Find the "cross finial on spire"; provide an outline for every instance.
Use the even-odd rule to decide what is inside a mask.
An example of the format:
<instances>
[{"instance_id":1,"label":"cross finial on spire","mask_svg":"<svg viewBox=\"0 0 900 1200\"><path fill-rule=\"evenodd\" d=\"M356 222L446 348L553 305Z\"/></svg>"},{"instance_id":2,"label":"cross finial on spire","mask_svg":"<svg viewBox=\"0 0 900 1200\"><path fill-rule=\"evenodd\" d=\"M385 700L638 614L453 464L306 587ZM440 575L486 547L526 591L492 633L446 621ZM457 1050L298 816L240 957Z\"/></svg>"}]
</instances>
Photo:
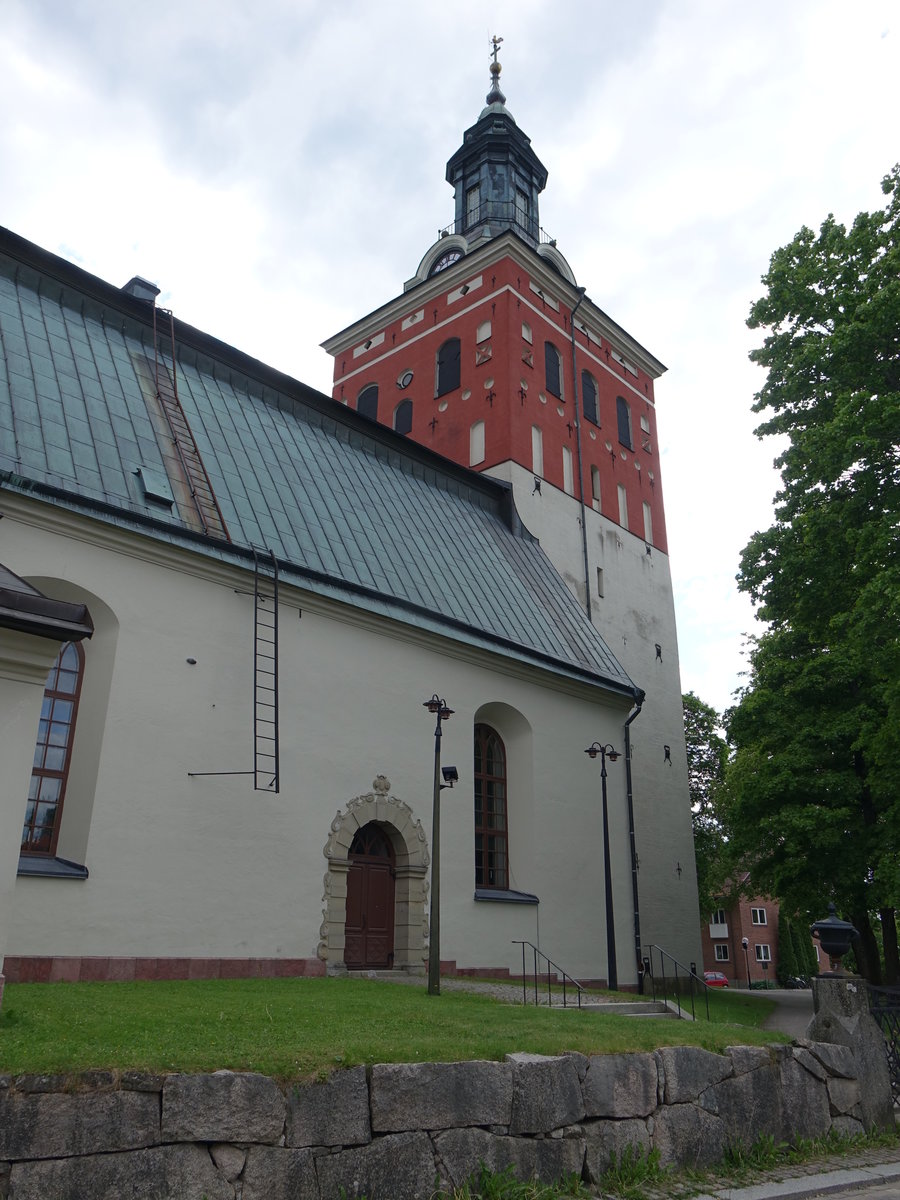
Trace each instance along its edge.
<instances>
[{"instance_id":1,"label":"cross finial on spire","mask_svg":"<svg viewBox=\"0 0 900 1200\"><path fill-rule=\"evenodd\" d=\"M500 89L499 80L501 69L501 65L498 60L499 48L504 39L494 34L491 40L492 46L490 71L491 75L491 87L486 99L489 105L496 103L505 104L505 97Z\"/></svg>"}]
</instances>

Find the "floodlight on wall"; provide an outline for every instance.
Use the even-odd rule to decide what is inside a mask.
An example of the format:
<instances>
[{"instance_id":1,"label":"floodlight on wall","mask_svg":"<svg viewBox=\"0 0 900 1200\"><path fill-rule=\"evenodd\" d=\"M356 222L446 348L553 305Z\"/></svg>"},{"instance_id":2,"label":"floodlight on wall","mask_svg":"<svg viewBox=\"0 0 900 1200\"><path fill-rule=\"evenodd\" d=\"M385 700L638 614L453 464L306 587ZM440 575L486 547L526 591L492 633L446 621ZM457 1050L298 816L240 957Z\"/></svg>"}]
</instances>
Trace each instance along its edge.
<instances>
[{"instance_id":1,"label":"floodlight on wall","mask_svg":"<svg viewBox=\"0 0 900 1200\"><path fill-rule=\"evenodd\" d=\"M444 783L441 788L452 788L455 783L459 781L459 776L458 769L454 766L450 765L441 767L442 775Z\"/></svg>"},{"instance_id":2,"label":"floodlight on wall","mask_svg":"<svg viewBox=\"0 0 900 1200\"><path fill-rule=\"evenodd\" d=\"M470 289L469 285L466 283L461 286L459 290L461 295L465 296Z\"/></svg>"}]
</instances>

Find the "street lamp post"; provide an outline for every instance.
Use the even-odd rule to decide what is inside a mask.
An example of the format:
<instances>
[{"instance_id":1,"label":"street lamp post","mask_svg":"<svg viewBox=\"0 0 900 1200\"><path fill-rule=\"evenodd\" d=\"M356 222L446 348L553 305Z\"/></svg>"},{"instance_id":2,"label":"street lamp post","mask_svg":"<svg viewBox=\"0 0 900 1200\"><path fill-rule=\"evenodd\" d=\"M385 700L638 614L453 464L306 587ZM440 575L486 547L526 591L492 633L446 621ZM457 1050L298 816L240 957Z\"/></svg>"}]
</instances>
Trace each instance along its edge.
<instances>
[{"instance_id":1,"label":"street lamp post","mask_svg":"<svg viewBox=\"0 0 900 1200\"><path fill-rule=\"evenodd\" d=\"M431 699L422 704L429 712L436 715L434 759L432 841L431 886L429 930L429 950L427 991L429 995L440 995L440 794L442 787L451 785L441 785L441 751L442 723L454 713L435 692Z\"/></svg>"},{"instance_id":2,"label":"street lamp post","mask_svg":"<svg viewBox=\"0 0 900 1200\"><path fill-rule=\"evenodd\" d=\"M742 946L745 956L745 962L747 973L748 990L751 990L751 982L749 962L749 939L746 937L742 937Z\"/></svg>"},{"instance_id":3,"label":"street lamp post","mask_svg":"<svg viewBox=\"0 0 900 1200\"><path fill-rule=\"evenodd\" d=\"M601 783L605 886L606 932L608 967L608 986L610 990L618 990L612 883L611 876L610 846L608 812L606 758L615 763L619 755L612 745L595 742L585 752L592 759L601 756Z\"/></svg>"}]
</instances>

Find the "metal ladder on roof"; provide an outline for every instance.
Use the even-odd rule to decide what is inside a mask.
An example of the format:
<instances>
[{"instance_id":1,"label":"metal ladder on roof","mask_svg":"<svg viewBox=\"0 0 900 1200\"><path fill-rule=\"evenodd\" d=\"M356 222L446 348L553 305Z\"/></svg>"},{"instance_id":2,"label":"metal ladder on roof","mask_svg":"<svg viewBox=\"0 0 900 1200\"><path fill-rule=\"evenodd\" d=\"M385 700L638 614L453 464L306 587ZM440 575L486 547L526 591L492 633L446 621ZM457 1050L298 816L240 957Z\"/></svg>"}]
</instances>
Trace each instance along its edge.
<instances>
[{"instance_id":1,"label":"metal ladder on roof","mask_svg":"<svg viewBox=\"0 0 900 1200\"><path fill-rule=\"evenodd\" d=\"M278 596L279 580L277 558L272 550L257 551L254 547L254 693L253 697L254 789L277 793L279 789L279 757Z\"/></svg>"},{"instance_id":2,"label":"metal ladder on roof","mask_svg":"<svg viewBox=\"0 0 900 1200\"><path fill-rule=\"evenodd\" d=\"M184 472L203 532L210 536L231 540L208 474L178 396L175 351L174 317L172 311L153 307L154 381L158 401L168 424L176 454ZM157 312L168 318L168 332L171 348L171 373L161 356L161 333L157 325Z\"/></svg>"}]
</instances>

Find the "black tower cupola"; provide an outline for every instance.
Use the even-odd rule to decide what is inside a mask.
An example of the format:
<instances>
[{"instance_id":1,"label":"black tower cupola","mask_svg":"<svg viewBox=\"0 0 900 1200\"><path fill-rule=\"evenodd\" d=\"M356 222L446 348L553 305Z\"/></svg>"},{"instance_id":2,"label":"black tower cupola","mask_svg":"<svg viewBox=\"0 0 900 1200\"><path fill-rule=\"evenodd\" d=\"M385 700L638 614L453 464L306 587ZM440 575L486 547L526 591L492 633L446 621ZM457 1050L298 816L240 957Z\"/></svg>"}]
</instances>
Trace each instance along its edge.
<instances>
[{"instance_id":1,"label":"black tower cupola","mask_svg":"<svg viewBox=\"0 0 900 1200\"><path fill-rule=\"evenodd\" d=\"M497 58L500 39L495 36L491 67L491 88L486 98L487 102L476 124L465 131L463 144L447 163L446 179L455 189L455 233L464 235L470 244L480 236L492 237L510 229L536 249L540 239L538 196L546 185L547 171L532 149L530 140L518 127L506 104L499 83L501 67Z\"/></svg>"}]
</instances>

